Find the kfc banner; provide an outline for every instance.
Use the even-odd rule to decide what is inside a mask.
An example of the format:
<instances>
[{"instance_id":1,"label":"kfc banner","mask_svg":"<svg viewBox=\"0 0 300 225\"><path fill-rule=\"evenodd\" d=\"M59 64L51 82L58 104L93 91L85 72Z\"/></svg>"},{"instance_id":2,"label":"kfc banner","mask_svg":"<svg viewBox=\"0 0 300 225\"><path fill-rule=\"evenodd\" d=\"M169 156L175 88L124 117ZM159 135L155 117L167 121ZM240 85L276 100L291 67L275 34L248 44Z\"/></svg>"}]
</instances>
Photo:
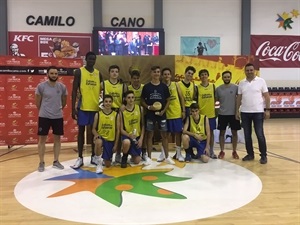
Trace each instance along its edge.
<instances>
[{"instance_id":1,"label":"kfc banner","mask_svg":"<svg viewBox=\"0 0 300 225\"><path fill-rule=\"evenodd\" d=\"M264 35L251 35L251 54L259 57L260 67L271 68L300 68L300 36L286 36Z\"/></svg>"},{"instance_id":2,"label":"kfc banner","mask_svg":"<svg viewBox=\"0 0 300 225\"><path fill-rule=\"evenodd\" d=\"M92 47L92 34L84 34L62 33L55 33L23 32L9 32L9 45L8 47L9 51L9 55L15 56L26 57L42 57L65 58L83 58L88 51L91 51Z\"/></svg>"},{"instance_id":3,"label":"kfc banner","mask_svg":"<svg viewBox=\"0 0 300 225\"><path fill-rule=\"evenodd\" d=\"M71 97L73 78L73 70L82 66L82 59L60 59L60 60L52 58L31 58L4 56L0 56L0 145L10 145L33 144L37 144L38 140L37 132L38 124L38 111L35 104L35 89L38 84L48 79L46 73L46 68L53 65L58 67L59 81L65 84L68 90L67 104L63 111L64 115L64 127L65 133L61 138L61 142L73 142L77 140L77 134L78 132L76 122L71 117ZM53 142L53 135L49 135L47 141L48 142Z\"/></svg>"}]
</instances>

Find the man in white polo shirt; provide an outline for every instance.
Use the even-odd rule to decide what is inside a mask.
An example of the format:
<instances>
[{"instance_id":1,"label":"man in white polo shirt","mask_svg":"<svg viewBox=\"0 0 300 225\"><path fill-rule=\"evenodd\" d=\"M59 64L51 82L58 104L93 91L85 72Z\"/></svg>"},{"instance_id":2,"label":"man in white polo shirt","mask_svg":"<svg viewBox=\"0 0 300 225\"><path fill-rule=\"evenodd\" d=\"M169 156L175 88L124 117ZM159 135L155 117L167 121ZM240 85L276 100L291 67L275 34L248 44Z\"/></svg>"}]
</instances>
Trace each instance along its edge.
<instances>
[{"instance_id":1,"label":"man in white polo shirt","mask_svg":"<svg viewBox=\"0 0 300 225\"><path fill-rule=\"evenodd\" d=\"M242 160L245 161L249 161L254 160L254 154L252 138L252 122L253 122L256 135L258 140L258 144L261 158L260 161L261 164L267 164L267 150L266 141L264 133L263 126L264 119L270 118L270 98L265 80L255 75L254 64L248 63L245 67L246 78L239 83L237 100L236 115L236 119L241 119L245 137L245 143L247 154ZM241 113L239 113L239 108L240 110Z\"/></svg>"}]
</instances>

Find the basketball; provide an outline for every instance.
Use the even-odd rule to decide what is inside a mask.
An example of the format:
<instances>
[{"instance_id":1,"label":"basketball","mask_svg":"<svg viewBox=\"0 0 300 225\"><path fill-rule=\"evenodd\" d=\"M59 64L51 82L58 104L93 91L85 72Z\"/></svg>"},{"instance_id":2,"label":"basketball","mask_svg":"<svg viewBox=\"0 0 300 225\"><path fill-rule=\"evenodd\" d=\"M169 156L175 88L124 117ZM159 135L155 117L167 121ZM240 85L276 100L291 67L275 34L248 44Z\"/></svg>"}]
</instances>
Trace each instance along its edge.
<instances>
[{"instance_id":1,"label":"basketball","mask_svg":"<svg viewBox=\"0 0 300 225\"><path fill-rule=\"evenodd\" d=\"M153 106L155 110L160 110L162 108L162 104L159 102L155 102L154 101Z\"/></svg>"}]
</instances>

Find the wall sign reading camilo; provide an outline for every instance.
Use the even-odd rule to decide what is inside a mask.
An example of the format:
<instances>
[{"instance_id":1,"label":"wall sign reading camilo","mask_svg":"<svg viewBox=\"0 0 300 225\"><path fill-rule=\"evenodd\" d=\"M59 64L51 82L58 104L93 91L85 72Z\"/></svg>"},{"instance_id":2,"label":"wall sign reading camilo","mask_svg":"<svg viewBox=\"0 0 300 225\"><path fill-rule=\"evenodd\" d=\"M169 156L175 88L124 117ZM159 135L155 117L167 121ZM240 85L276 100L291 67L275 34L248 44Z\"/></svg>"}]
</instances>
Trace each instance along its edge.
<instances>
[{"instance_id":1,"label":"wall sign reading camilo","mask_svg":"<svg viewBox=\"0 0 300 225\"><path fill-rule=\"evenodd\" d=\"M64 18L61 16L38 16L36 17L32 15L28 15L26 19L26 23L29 25L33 25L38 26L36 25L49 26L73 26L75 23L75 18L71 16Z\"/></svg>"}]
</instances>

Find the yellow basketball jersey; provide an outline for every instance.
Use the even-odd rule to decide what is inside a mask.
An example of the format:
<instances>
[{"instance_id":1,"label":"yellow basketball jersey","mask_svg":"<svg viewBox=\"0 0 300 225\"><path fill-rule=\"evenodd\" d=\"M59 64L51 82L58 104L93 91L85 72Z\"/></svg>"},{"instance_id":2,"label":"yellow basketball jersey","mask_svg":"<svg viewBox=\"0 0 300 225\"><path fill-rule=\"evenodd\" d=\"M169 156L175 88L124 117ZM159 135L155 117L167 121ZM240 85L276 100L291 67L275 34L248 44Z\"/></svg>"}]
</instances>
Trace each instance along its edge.
<instances>
[{"instance_id":1,"label":"yellow basketball jersey","mask_svg":"<svg viewBox=\"0 0 300 225\"><path fill-rule=\"evenodd\" d=\"M200 114L206 115L209 118L213 118L216 116L215 111L215 88L214 84L210 84L206 87L205 87L200 84L199 86L198 84L198 102L200 109Z\"/></svg>"},{"instance_id":2,"label":"yellow basketball jersey","mask_svg":"<svg viewBox=\"0 0 300 225\"><path fill-rule=\"evenodd\" d=\"M141 95L144 84L141 84L139 88L137 89L136 89L131 85L128 86L128 90L130 90L134 92L135 100L135 104L140 105L141 105Z\"/></svg>"},{"instance_id":3,"label":"yellow basketball jersey","mask_svg":"<svg viewBox=\"0 0 300 225\"><path fill-rule=\"evenodd\" d=\"M200 134L203 138L205 140L207 139L206 128L205 130L206 124L206 116L200 114L200 119L198 123L195 122L192 116L189 117L189 122L188 131L189 131L195 134Z\"/></svg>"},{"instance_id":4,"label":"yellow basketball jersey","mask_svg":"<svg viewBox=\"0 0 300 225\"><path fill-rule=\"evenodd\" d=\"M167 119L176 119L181 118L182 114L182 110L178 93L177 87L175 82L171 82L169 86L168 86L170 94L170 104L166 111L166 115Z\"/></svg>"},{"instance_id":5,"label":"yellow basketball jersey","mask_svg":"<svg viewBox=\"0 0 300 225\"><path fill-rule=\"evenodd\" d=\"M80 69L81 73L80 84L81 102L80 109L84 111L97 111L99 110L99 106L100 86L100 81L99 72L96 68L91 74L85 67L81 67Z\"/></svg>"},{"instance_id":6,"label":"yellow basketball jersey","mask_svg":"<svg viewBox=\"0 0 300 225\"><path fill-rule=\"evenodd\" d=\"M136 135L138 138L141 134L141 111L140 106L136 104L134 107L135 108L131 111L129 111L126 109L121 113L123 122L123 129L130 134L132 134L134 129L136 129Z\"/></svg>"},{"instance_id":7,"label":"yellow basketball jersey","mask_svg":"<svg viewBox=\"0 0 300 225\"><path fill-rule=\"evenodd\" d=\"M194 99L193 99L195 92L195 87L194 83L191 82L189 87L186 87L182 81L180 81L179 80L178 85L184 98L185 102L185 107L191 107L189 106L193 103Z\"/></svg>"},{"instance_id":8,"label":"yellow basketball jersey","mask_svg":"<svg viewBox=\"0 0 300 225\"><path fill-rule=\"evenodd\" d=\"M117 109L121 107L123 98L123 91L124 85L119 82L115 84L112 84L109 80L105 80L104 83L104 90L105 94L111 95L113 98L112 108L116 108Z\"/></svg>"},{"instance_id":9,"label":"yellow basketball jersey","mask_svg":"<svg viewBox=\"0 0 300 225\"><path fill-rule=\"evenodd\" d=\"M98 128L97 130L98 134L106 140L109 141L113 141L115 140L116 122L117 112L113 111L109 114L106 114L101 110L98 115Z\"/></svg>"}]
</instances>

